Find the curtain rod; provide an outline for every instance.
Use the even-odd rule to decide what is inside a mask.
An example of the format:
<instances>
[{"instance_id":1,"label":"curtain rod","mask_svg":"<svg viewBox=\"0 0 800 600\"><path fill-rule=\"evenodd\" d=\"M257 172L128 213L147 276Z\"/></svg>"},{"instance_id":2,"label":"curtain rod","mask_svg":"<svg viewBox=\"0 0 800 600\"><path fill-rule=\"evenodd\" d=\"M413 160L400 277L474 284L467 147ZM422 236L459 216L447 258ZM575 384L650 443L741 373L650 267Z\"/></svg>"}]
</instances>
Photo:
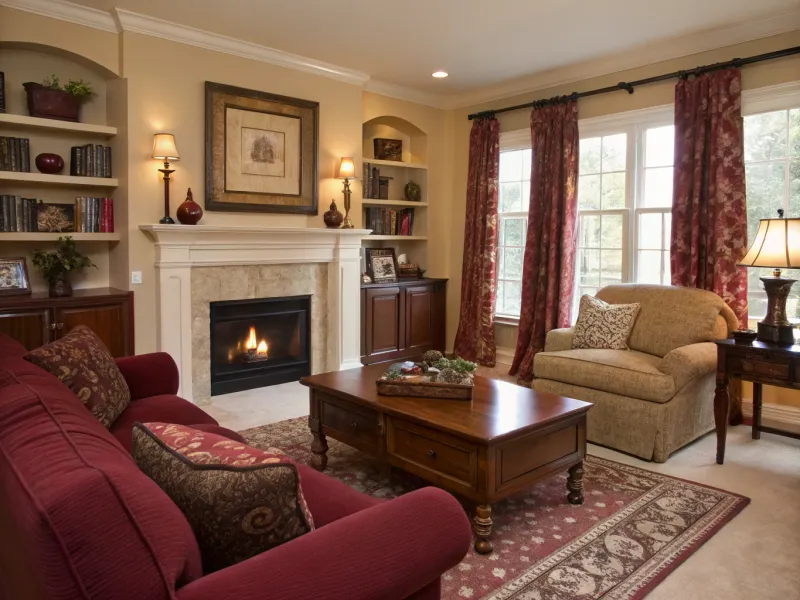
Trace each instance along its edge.
<instances>
[{"instance_id":1,"label":"curtain rod","mask_svg":"<svg viewBox=\"0 0 800 600\"><path fill-rule=\"evenodd\" d=\"M629 82L621 82L615 85L583 92L573 92L572 94L534 101L523 104L492 110L482 111L468 115L469 120L492 117L497 114L524 109L537 108L592 96L623 90L633 95L635 87L668 80L700 75L709 72L731 67L741 67L756 63L800 54L800 46L798 46L744 58L736 58L729 61L674 72Z\"/></svg>"}]
</instances>

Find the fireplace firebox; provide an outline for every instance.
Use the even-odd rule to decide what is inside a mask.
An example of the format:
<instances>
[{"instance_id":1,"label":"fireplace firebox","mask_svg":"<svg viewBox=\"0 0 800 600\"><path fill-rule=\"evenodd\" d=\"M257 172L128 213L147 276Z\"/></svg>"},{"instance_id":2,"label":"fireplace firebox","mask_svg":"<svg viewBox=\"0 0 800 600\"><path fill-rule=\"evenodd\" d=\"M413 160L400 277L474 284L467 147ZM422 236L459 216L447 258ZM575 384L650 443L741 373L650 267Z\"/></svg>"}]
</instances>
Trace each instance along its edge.
<instances>
[{"instance_id":1,"label":"fireplace firebox","mask_svg":"<svg viewBox=\"0 0 800 600\"><path fill-rule=\"evenodd\" d=\"M291 297L214 302L210 304L211 342L211 396L224 394L298 380L302 377L310 374L310 296L296 296Z\"/></svg>"}]
</instances>

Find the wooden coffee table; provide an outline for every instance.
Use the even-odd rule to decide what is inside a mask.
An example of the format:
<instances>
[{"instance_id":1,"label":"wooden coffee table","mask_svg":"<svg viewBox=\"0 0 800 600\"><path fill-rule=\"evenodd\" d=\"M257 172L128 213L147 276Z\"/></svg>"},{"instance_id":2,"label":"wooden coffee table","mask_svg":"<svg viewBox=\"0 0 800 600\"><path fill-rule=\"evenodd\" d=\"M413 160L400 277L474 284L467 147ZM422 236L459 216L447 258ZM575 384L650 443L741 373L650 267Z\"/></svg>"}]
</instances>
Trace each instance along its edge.
<instances>
[{"instance_id":1,"label":"wooden coffee table","mask_svg":"<svg viewBox=\"0 0 800 600\"><path fill-rule=\"evenodd\" d=\"M304 377L300 382L311 389L309 425L312 433L312 466L323 471L327 463L327 436L370 454L393 466L418 476L454 494L477 503L473 520L476 537L475 550L483 555L492 552L491 504L532 485L544 477L568 469L567 500L574 505L583 503L582 463L586 450L586 416L591 403L539 392L505 382L476 376L472 401L382 396L377 395L375 382L388 365L377 365Z\"/></svg>"}]
</instances>

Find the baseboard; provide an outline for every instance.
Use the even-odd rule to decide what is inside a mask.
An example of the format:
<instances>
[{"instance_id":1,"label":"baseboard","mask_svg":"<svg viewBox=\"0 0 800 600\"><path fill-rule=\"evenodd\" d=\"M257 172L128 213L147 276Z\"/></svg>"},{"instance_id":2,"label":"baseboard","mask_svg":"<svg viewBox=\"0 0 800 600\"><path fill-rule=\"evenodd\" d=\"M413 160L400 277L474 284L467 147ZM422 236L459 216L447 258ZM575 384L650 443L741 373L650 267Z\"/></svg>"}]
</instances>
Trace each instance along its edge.
<instances>
[{"instance_id":1,"label":"baseboard","mask_svg":"<svg viewBox=\"0 0 800 600\"><path fill-rule=\"evenodd\" d=\"M510 365L512 364L515 352L514 348L506 348L496 347L496 362L503 364Z\"/></svg>"},{"instance_id":2,"label":"baseboard","mask_svg":"<svg viewBox=\"0 0 800 600\"><path fill-rule=\"evenodd\" d=\"M800 433L800 407L771 404L762 404L761 421L762 425L779 429ZM745 417L752 417L753 411L752 399L743 398L742 403L742 412Z\"/></svg>"}]
</instances>

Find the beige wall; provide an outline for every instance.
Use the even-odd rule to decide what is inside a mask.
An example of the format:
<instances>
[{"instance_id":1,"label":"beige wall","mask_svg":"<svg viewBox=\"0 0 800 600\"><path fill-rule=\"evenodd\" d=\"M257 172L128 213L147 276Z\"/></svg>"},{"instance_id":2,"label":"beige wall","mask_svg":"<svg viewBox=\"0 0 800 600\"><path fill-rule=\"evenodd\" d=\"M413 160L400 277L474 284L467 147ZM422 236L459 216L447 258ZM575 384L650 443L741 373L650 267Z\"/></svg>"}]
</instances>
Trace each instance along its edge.
<instances>
[{"instance_id":1,"label":"beige wall","mask_svg":"<svg viewBox=\"0 0 800 600\"><path fill-rule=\"evenodd\" d=\"M468 144L471 122L466 119L468 114L484 110L519 104L541 98L546 98L613 85L621 81L630 81L688 68L782 49L800 44L800 31L798 31L634 69L489 103L453 110L454 128L452 155L454 162L452 221L452 252L449 270L451 280L448 296L448 343L452 344L458 323L459 304L468 157ZM637 88L633 96L623 92L601 95L580 100L579 117L584 119L673 103L674 80ZM745 67L742 71L742 83L745 90L800 80L800 57L796 56ZM498 115L501 133L529 128L530 110L522 110ZM800 406L800 393L773 388L765 390L765 401ZM498 347L513 348L516 342L516 327L499 324L495 327ZM749 397L749 391L745 388L745 396Z\"/></svg>"}]
</instances>

